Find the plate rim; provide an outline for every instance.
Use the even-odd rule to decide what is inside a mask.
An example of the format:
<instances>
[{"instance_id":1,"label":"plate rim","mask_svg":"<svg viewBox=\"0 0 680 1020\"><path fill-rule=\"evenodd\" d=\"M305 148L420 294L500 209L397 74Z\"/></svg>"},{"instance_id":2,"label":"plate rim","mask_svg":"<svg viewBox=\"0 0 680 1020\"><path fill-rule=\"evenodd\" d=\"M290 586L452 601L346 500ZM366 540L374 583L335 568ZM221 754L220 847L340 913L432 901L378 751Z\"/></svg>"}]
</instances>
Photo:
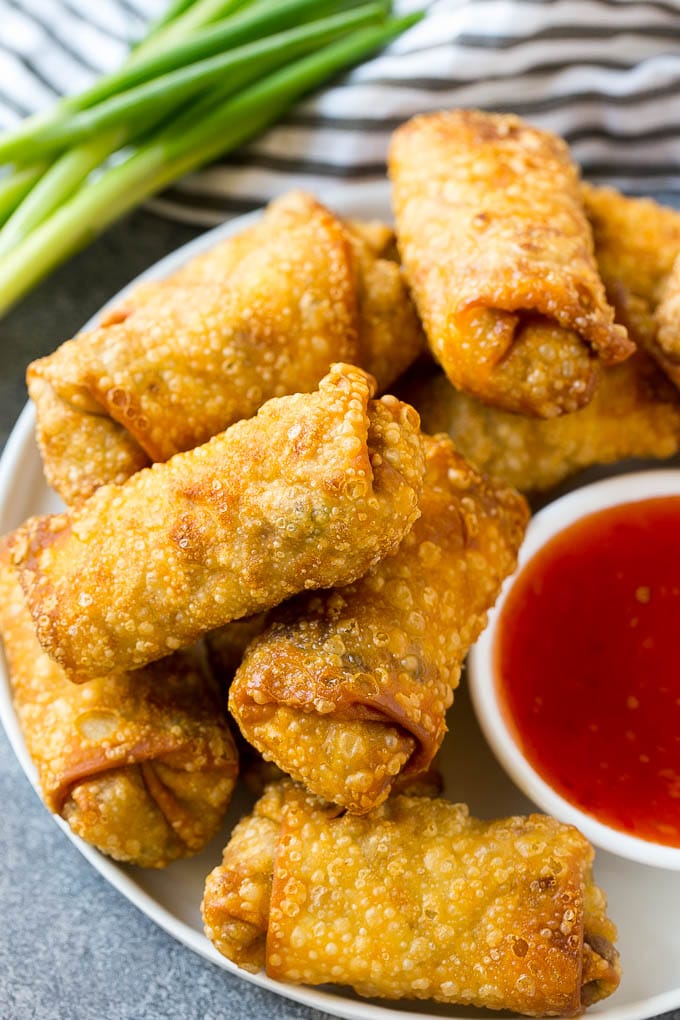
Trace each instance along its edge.
<instances>
[{"instance_id":1,"label":"plate rim","mask_svg":"<svg viewBox=\"0 0 680 1020\"><path fill-rule=\"evenodd\" d=\"M62 818L49 812L40 795L35 768L26 748L13 707L8 673L3 654L0 658L0 720L14 754L44 809L93 868L137 909L173 938L201 957L240 979L290 1000L347 1020L470 1020L470 1016L431 1014L393 1009L370 1000L363 1002L318 988L301 985L288 985L270 978L262 971L254 974L243 970L218 952L207 937L173 914L135 881L126 866L108 857L78 837ZM138 283L161 278L226 237L239 232L258 220L264 212L263 207L211 228L165 255L132 280L113 296L83 325L82 330L91 329L107 310L121 301ZM27 400L8 437L0 459L0 532L4 530L2 522L10 507L12 485L20 472L22 459L35 447L35 414L33 404ZM609 1020L644 1020L680 1008L680 982L678 987L622 1006L606 1007L592 1016ZM368 181L361 189L349 192L343 185L318 192L319 201L339 210L341 215L354 215L342 212L343 206L352 206L360 201L384 203L390 192L389 181ZM480 1020L506 1020L510 1014L479 1010Z\"/></svg>"}]
</instances>

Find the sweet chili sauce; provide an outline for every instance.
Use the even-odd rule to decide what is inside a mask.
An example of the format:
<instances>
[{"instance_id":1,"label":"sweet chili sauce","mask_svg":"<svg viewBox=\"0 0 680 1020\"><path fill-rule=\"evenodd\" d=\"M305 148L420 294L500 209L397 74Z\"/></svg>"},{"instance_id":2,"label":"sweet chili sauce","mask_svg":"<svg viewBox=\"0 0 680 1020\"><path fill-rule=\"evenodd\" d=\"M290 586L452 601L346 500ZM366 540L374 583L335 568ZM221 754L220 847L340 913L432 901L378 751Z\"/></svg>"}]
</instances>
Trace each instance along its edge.
<instances>
[{"instance_id":1,"label":"sweet chili sauce","mask_svg":"<svg viewBox=\"0 0 680 1020\"><path fill-rule=\"evenodd\" d=\"M620 505L585 517L551 539L523 568L502 608L494 646L495 670L502 708L528 761L560 795L606 824L640 838L680 847L680 497L664 497Z\"/></svg>"}]
</instances>

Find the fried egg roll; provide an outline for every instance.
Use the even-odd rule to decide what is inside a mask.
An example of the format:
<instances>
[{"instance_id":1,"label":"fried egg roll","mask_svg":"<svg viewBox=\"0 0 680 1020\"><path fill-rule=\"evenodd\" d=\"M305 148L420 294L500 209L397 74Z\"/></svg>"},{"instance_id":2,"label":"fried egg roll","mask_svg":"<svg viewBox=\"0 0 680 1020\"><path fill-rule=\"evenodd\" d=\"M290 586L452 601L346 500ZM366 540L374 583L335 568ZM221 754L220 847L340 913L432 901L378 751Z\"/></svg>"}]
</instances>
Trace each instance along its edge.
<instances>
[{"instance_id":1,"label":"fried egg roll","mask_svg":"<svg viewBox=\"0 0 680 1020\"><path fill-rule=\"evenodd\" d=\"M680 386L680 366L672 335L675 316L671 301L674 287L680 286L680 278L672 271L680 250L680 212L647 198L630 198L613 189L584 184L582 191L586 210L593 232L597 262L610 301L615 308L617 320L624 324L635 343L647 351L676 386Z\"/></svg>"},{"instance_id":2,"label":"fried egg roll","mask_svg":"<svg viewBox=\"0 0 680 1020\"><path fill-rule=\"evenodd\" d=\"M230 687L229 708L246 740L314 793L361 814L383 801L399 773L417 774L428 768L446 732L445 719L467 650L483 628L503 580L514 568L527 517L526 503L516 492L483 477L457 453L448 437L425 437L426 470L420 517L395 554L385 558L357 582L341 589L302 595L269 614L267 630L250 645Z\"/></svg>"},{"instance_id":3,"label":"fried egg roll","mask_svg":"<svg viewBox=\"0 0 680 1020\"><path fill-rule=\"evenodd\" d=\"M607 916L605 896L592 879L593 850L577 829L540 814L486 822L472 819L464 805L420 797L395 796L363 818L346 814L284 782L268 788L252 814L236 826L221 863L207 879L202 908L206 933L221 953L251 972L264 967L269 977L293 983L350 985L359 995L392 999L425 999L518 1012L532 1016L571 1016L615 991L621 979L614 926Z\"/></svg>"},{"instance_id":4,"label":"fried egg roll","mask_svg":"<svg viewBox=\"0 0 680 1020\"><path fill-rule=\"evenodd\" d=\"M391 395L372 402L373 380L357 367L335 364L316 392L271 399L254 418L241 421L204 445L137 473L123 484L105 486L70 512L31 519L11 536L10 548L42 645L76 682L139 668L193 642L209 630L271 607L298 591L349 584L396 547L416 519L424 466L418 415Z\"/></svg>"},{"instance_id":5,"label":"fried egg roll","mask_svg":"<svg viewBox=\"0 0 680 1020\"><path fill-rule=\"evenodd\" d=\"M517 117L466 110L420 115L399 128L393 136L389 160L394 196L398 242L406 273L434 355L456 387L505 410L548 417L577 410L591 400L596 382L598 361L607 364L625 359L634 349L624 327L616 324L595 264L591 232L583 208L578 171L563 140L528 126Z\"/></svg>"},{"instance_id":6,"label":"fried egg roll","mask_svg":"<svg viewBox=\"0 0 680 1020\"><path fill-rule=\"evenodd\" d=\"M229 688L246 650L251 641L265 629L268 613L261 613L253 616L231 622L206 635L204 642L212 672L219 684L224 703L226 704ZM239 773L240 779L249 790L259 797L268 783L283 778L283 774L277 766L264 760L259 752L243 738L236 726L234 734L239 754L240 769Z\"/></svg>"},{"instance_id":7,"label":"fried egg roll","mask_svg":"<svg viewBox=\"0 0 680 1020\"><path fill-rule=\"evenodd\" d=\"M382 390L408 366L424 345L423 334L398 264L386 253L391 232L374 224L347 224L305 193L293 193L272 203L260 222L196 258L167 280L142 284L94 330L82 334L28 367L28 387L37 410L37 434L48 480L70 506L107 482L120 483L141 467L197 446L242 418L251 417L269 397L313 390L334 361L356 363L375 375ZM76 430L78 443L64 443L64 434Z\"/></svg>"},{"instance_id":8,"label":"fried egg roll","mask_svg":"<svg viewBox=\"0 0 680 1020\"><path fill-rule=\"evenodd\" d=\"M0 547L0 623L17 717L37 773L44 802L51 811L62 816L77 835L116 859L148 867L163 867L175 859L196 853L219 831L228 807L238 771L238 757L215 682L206 671L197 653L180 652L139 672L95 680L83 685L73 685L58 665L41 649L16 576L8 563L5 550Z\"/></svg>"},{"instance_id":9,"label":"fried egg roll","mask_svg":"<svg viewBox=\"0 0 680 1020\"><path fill-rule=\"evenodd\" d=\"M603 368L591 403L579 411L547 422L502 411L454 389L441 373L422 372L406 380L399 394L417 407L425 430L448 432L461 452L483 470L525 492L546 490L586 467L632 458L667 458L680 449L680 399L666 376L680 378L657 339L661 317L673 318L661 306L664 296L672 287L672 270L680 245L680 213L648 199L628 198L613 189L582 185L586 211L593 230L597 264L618 320L623 323L639 347L638 353L620 365Z\"/></svg>"},{"instance_id":10,"label":"fried egg roll","mask_svg":"<svg viewBox=\"0 0 680 1020\"><path fill-rule=\"evenodd\" d=\"M443 373L436 371L404 383L401 395L417 408L425 430L448 432L460 452L483 471L524 492L539 492L550 488L578 471L597 464L606 464L630 458L667 458L680 450L680 395L654 362L641 350L621 365L603 368L594 397L588 406L572 414L549 420L517 415L486 405L481 401L455 389Z\"/></svg>"}]
</instances>

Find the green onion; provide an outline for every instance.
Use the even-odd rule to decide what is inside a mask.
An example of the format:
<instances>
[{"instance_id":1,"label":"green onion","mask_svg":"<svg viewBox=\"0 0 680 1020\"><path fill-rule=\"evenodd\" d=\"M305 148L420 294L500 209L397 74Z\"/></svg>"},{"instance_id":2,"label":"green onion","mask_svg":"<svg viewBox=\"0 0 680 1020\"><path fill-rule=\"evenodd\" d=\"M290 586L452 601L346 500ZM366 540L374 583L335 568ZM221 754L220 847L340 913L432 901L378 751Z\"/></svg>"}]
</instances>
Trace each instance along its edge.
<instances>
[{"instance_id":1,"label":"green onion","mask_svg":"<svg viewBox=\"0 0 680 1020\"><path fill-rule=\"evenodd\" d=\"M270 36L155 79L72 116L39 131L29 141L24 138L0 142L0 160L17 159L32 161L70 145L76 145L122 123L126 125L117 146L124 144L139 130L147 128L197 93L223 80L229 95L280 65L301 55L317 45L322 45L341 34L384 20L383 6L377 3L368 3L355 9Z\"/></svg>"},{"instance_id":2,"label":"green onion","mask_svg":"<svg viewBox=\"0 0 680 1020\"><path fill-rule=\"evenodd\" d=\"M230 15L253 0L197 0L180 12L177 5L171 5L175 8L162 26L157 24L156 29L142 41L130 56L130 62L136 60L139 55L166 45L170 41L180 38L200 27Z\"/></svg>"},{"instance_id":3,"label":"green onion","mask_svg":"<svg viewBox=\"0 0 680 1020\"><path fill-rule=\"evenodd\" d=\"M281 116L292 103L332 75L360 61L418 21L422 15L416 14L387 22L382 26L360 30L272 74L215 109L212 114L186 128L192 120L191 112L121 164L103 173L100 178L78 192L0 262L0 315L61 261L81 248L118 217L180 176L235 148L258 133Z\"/></svg>"},{"instance_id":4,"label":"green onion","mask_svg":"<svg viewBox=\"0 0 680 1020\"><path fill-rule=\"evenodd\" d=\"M80 110L113 95L172 70L285 29L361 5L365 0L344 1L340 0L278 0L278 2L257 3L223 21L208 26L176 42L159 52L154 52L101 79L85 92L76 97ZM380 4L386 16L389 12L390 2L384 0Z\"/></svg>"},{"instance_id":5,"label":"green onion","mask_svg":"<svg viewBox=\"0 0 680 1020\"><path fill-rule=\"evenodd\" d=\"M16 130L0 135L0 162L13 158L12 153L18 153L16 158L26 163L33 141L68 128L74 115L146 82L179 68L189 71L188 65L257 40L273 33L303 24L312 18L316 19L359 6L361 0L280 0L260 1L217 24L209 26L159 51L155 49L146 56L127 61L120 70L104 77L79 95L65 97L49 111L29 117ZM390 6L387 0L377 3L386 15Z\"/></svg>"},{"instance_id":6,"label":"green onion","mask_svg":"<svg viewBox=\"0 0 680 1020\"><path fill-rule=\"evenodd\" d=\"M42 175L46 167L45 163L35 165L8 172L0 178L0 224L4 223L22 201Z\"/></svg>"},{"instance_id":7,"label":"green onion","mask_svg":"<svg viewBox=\"0 0 680 1020\"><path fill-rule=\"evenodd\" d=\"M62 204L104 159L129 140L133 125L139 122L142 115L141 102L137 103L136 116L122 122L126 127L110 127L121 122L120 109L117 116L96 116L98 110L116 105L112 102L87 111L71 121L68 141L91 137L95 140L79 145L60 157L0 231L0 257L7 253L34 228ZM267 72L321 44L329 42L339 35L382 19L382 8L376 4L369 4L345 14L324 19L235 50L220 59L219 78L227 69L233 72L219 90L220 101ZM157 104L154 96L143 105L147 117L155 119L167 108L167 104ZM191 127L195 122L198 108L193 107L190 113ZM214 76L213 72L202 81L204 85ZM132 108L129 104L124 112L129 114Z\"/></svg>"},{"instance_id":8,"label":"green onion","mask_svg":"<svg viewBox=\"0 0 680 1020\"><path fill-rule=\"evenodd\" d=\"M0 259L6 254L54 211L65 199L69 198L89 175L120 143L120 129L114 130L62 155L44 174L0 230Z\"/></svg>"},{"instance_id":9,"label":"green onion","mask_svg":"<svg viewBox=\"0 0 680 1020\"><path fill-rule=\"evenodd\" d=\"M167 26L170 22L175 20L189 8L196 0L171 0L167 8L150 26L144 41L147 42L163 28Z\"/></svg>"},{"instance_id":10,"label":"green onion","mask_svg":"<svg viewBox=\"0 0 680 1020\"><path fill-rule=\"evenodd\" d=\"M69 115L87 108L104 98L117 94L130 85L156 76L163 71L155 64L159 60L163 66L163 54L173 52L162 48L167 45L165 31L153 31L132 50L122 68L115 72L102 78L92 86L77 95L64 97L49 110L27 117L17 129L0 137L0 148L23 139L28 141L45 128L67 122ZM201 27L209 22L209 15L214 7L214 0L210 0L210 10L205 10L203 0L189 0L183 8L191 7L187 14L192 14L192 24ZM228 4L221 1L220 6L225 9L229 7L236 9L254 0L229 0ZM169 10L167 20L163 18L163 27L174 28L179 22L173 19L173 13ZM176 64L171 62L163 70L181 66L188 61L180 58ZM185 25L175 46L182 46L184 33L189 30ZM149 71L145 74L142 70L148 63ZM237 42L247 42L249 38L241 38ZM250 38L257 38L257 31ZM227 42L220 49L228 48Z\"/></svg>"},{"instance_id":11,"label":"green onion","mask_svg":"<svg viewBox=\"0 0 680 1020\"><path fill-rule=\"evenodd\" d=\"M176 0L120 71L106 77L82 95L65 99L49 112L31 118L17 130L0 137L0 161L13 163L0 178L0 279L0 311L4 312L55 266L89 242L119 216L186 173L241 145L278 119L298 98L321 85L328 77L361 61L422 18L421 13L390 20L388 0Z\"/></svg>"}]
</instances>

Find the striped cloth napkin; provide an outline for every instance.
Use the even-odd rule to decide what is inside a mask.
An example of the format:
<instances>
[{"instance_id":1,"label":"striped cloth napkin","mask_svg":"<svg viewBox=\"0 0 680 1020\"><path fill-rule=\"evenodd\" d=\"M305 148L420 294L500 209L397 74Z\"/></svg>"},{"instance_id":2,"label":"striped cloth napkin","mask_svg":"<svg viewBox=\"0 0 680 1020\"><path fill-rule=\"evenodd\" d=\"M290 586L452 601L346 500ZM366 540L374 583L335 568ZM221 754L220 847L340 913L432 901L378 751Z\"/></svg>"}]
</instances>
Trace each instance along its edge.
<instances>
[{"instance_id":1,"label":"striped cloth napkin","mask_svg":"<svg viewBox=\"0 0 680 1020\"><path fill-rule=\"evenodd\" d=\"M155 200L157 210L193 223L211 224L258 206L293 186L318 191L340 181L352 189L384 176L388 137L398 123L418 112L461 105L515 113L566 138L588 178L633 192L680 192L680 109L676 96L680 89L680 0L398 0L394 7L401 13L424 8L426 17L379 56L297 105L285 120L237 154L188 177ZM27 114L46 107L61 93L78 91L120 63L130 42L142 36L146 22L161 11L166 0L0 0L0 127L8 127Z\"/></svg>"}]
</instances>

